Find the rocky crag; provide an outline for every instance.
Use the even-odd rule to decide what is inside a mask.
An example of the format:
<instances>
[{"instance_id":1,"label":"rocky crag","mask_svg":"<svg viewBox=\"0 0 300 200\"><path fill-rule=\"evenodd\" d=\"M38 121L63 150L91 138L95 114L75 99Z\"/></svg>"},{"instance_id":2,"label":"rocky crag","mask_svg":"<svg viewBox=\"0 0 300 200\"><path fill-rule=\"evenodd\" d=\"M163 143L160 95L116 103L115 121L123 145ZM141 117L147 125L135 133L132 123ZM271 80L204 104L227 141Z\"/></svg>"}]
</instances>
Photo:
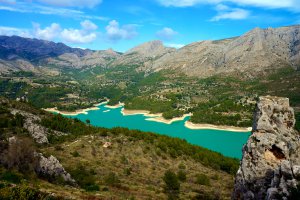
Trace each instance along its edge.
<instances>
[{"instance_id":1,"label":"rocky crag","mask_svg":"<svg viewBox=\"0 0 300 200\"><path fill-rule=\"evenodd\" d=\"M243 148L243 156L236 177L234 191L232 195L232 199L237 200L241 199L248 200L254 199L256 200L265 199L269 200L280 199L294 199L300 198L293 196L297 191L297 186L300 180L300 134L294 128L295 122L294 111L289 105L289 99L277 97L266 96L260 97L255 114L252 134L249 138L247 143ZM299 187L298 194L299 196Z\"/></svg>"}]
</instances>

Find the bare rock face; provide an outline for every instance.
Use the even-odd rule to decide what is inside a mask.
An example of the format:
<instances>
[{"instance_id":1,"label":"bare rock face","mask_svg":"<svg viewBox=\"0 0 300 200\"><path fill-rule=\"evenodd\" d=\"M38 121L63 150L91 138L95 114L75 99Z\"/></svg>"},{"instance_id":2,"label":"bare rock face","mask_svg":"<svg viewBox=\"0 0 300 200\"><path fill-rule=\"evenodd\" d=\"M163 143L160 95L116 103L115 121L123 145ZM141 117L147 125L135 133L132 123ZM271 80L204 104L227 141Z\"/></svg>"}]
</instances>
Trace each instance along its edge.
<instances>
[{"instance_id":1,"label":"bare rock face","mask_svg":"<svg viewBox=\"0 0 300 200\"><path fill-rule=\"evenodd\" d=\"M37 155L39 158L39 164L36 170L39 175L54 177L59 177L61 176L64 180L64 181L68 182L72 184L75 184L75 180L71 178L71 175L67 172L65 170L61 164L57 159L57 158L51 155L51 156L47 158L45 157L41 154L37 154Z\"/></svg>"},{"instance_id":2,"label":"bare rock face","mask_svg":"<svg viewBox=\"0 0 300 200\"><path fill-rule=\"evenodd\" d=\"M292 66L296 69L300 62L300 25L295 26L263 29L256 28L241 36L222 40L212 41L205 41L193 43L183 47L169 54L166 54L157 59L150 66L151 70L158 71L164 69L175 69L183 72L188 75L202 77L207 77L212 75L228 73L229 74L245 74L251 77L258 73L267 73L266 70L272 70L284 67L288 67Z\"/></svg>"},{"instance_id":3,"label":"bare rock face","mask_svg":"<svg viewBox=\"0 0 300 200\"><path fill-rule=\"evenodd\" d=\"M25 120L24 123L23 127L28 130L28 131L31 136L35 141L36 142L40 144L44 144L49 143L47 136L50 134L48 128L46 128L43 126L39 124L41 120L41 119L39 116L23 111L15 109L12 109L11 112L14 115L19 114L23 116ZM58 135L64 135L66 134L58 131L51 131L55 134Z\"/></svg>"},{"instance_id":4,"label":"bare rock face","mask_svg":"<svg viewBox=\"0 0 300 200\"><path fill-rule=\"evenodd\" d=\"M161 41L151 41L142 44L131 49L126 52L121 56L120 56L113 62L112 62L111 66L128 65L137 65L143 70L147 71L154 61L158 59L164 55L167 55L171 53L177 51L173 48L165 47Z\"/></svg>"},{"instance_id":5,"label":"bare rock face","mask_svg":"<svg viewBox=\"0 0 300 200\"><path fill-rule=\"evenodd\" d=\"M282 199L291 199L291 190L295 189L300 179L300 134L294 130L295 120L293 109L289 105L289 99L287 98L266 96L264 97L260 97L255 115L255 120L252 133L243 149L243 157L241 161L239 169L236 176L234 191L232 197L235 200L241 199L250 200L256 200L265 199L269 200Z\"/></svg>"}]
</instances>

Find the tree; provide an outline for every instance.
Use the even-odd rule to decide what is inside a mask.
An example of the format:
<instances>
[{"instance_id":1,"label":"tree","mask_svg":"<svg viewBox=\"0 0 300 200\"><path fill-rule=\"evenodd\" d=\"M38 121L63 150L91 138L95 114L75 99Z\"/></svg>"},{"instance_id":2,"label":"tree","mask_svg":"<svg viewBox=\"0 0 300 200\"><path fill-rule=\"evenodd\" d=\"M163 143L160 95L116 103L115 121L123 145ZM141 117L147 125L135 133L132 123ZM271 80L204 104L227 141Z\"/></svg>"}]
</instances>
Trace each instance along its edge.
<instances>
[{"instance_id":1,"label":"tree","mask_svg":"<svg viewBox=\"0 0 300 200\"><path fill-rule=\"evenodd\" d=\"M165 183L165 187L164 188L165 192L168 196L168 199L171 200L177 199L179 198L180 188L180 183L176 174L173 172L169 170L167 170L164 175L163 179Z\"/></svg>"},{"instance_id":2,"label":"tree","mask_svg":"<svg viewBox=\"0 0 300 200\"><path fill-rule=\"evenodd\" d=\"M86 123L89 124L90 124L90 120L88 119L86 119Z\"/></svg>"}]
</instances>

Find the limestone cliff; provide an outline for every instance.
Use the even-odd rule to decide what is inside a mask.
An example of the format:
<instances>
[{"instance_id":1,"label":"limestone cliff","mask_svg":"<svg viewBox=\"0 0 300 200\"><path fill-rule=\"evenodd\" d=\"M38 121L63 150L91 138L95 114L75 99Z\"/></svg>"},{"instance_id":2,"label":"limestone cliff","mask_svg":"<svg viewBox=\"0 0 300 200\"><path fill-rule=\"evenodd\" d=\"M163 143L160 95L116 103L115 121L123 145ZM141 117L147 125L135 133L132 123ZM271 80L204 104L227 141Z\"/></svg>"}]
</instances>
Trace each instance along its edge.
<instances>
[{"instance_id":1,"label":"limestone cliff","mask_svg":"<svg viewBox=\"0 0 300 200\"><path fill-rule=\"evenodd\" d=\"M295 190L300 180L300 134L294 130L295 120L293 109L289 105L289 99L287 98L266 96L264 97L260 97L256 110L254 118L255 119L252 133L243 149L243 156L236 177L234 191L231 198L235 200L242 199L269 199L295 199L292 195L291 191Z\"/></svg>"}]
</instances>

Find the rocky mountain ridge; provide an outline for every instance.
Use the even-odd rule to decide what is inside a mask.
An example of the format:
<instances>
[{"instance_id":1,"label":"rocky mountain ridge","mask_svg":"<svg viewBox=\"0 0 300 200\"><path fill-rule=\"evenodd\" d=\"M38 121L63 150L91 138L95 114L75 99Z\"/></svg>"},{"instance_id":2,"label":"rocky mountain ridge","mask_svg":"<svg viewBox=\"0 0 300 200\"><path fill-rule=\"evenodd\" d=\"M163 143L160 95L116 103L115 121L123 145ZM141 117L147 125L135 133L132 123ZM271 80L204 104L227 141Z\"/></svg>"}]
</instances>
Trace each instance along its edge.
<instances>
[{"instance_id":1,"label":"rocky mountain ridge","mask_svg":"<svg viewBox=\"0 0 300 200\"><path fill-rule=\"evenodd\" d=\"M264 72L269 69L273 70L282 67L291 66L296 69L300 66L300 25L287 27L262 29L257 28L239 37L231 38L223 40L197 42L186 46L171 54L162 57L154 62L153 61L152 69L156 71L168 68L177 69L189 75L205 76L204 77L222 73L231 73L235 74L240 73L248 74L252 75L258 72Z\"/></svg>"},{"instance_id":2,"label":"rocky mountain ridge","mask_svg":"<svg viewBox=\"0 0 300 200\"><path fill-rule=\"evenodd\" d=\"M294 111L289 105L289 99L277 97L266 96L260 97L255 114L252 134L249 138L247 143L243 148L243 157L238 171L236 176L234 192L231 199L237 200L241 199L246 200L260 200L265 199L269 200L282 199L296 199L300 196L295 196L294 191L299 187L300 175L300 134L294 129L295 121Z\"/></svg>"},{"instance_id":3,"label":"rocky mountain ridge","mask_svg":"<svg viewBox=\"0 0 300 200\"><path fill-rule=\"evenodd\" d=\"M0 36L0 71L11 70L18 70L33 71L36 66L55 66L59 68L69 67L70 68L82 68L100 66L105 67L128 66L136 66L138 71L150 73L166 69L173 69L191 76L206 77L222 73L241 75L248 77L252 77L258 73L263 74L279 68L292 67L296 70L300 67L300 25L286 27L261 29L256 28L239 37L230 38L221 40L196 42L185 46L177 50L173 48L165 47L161 41L150 41L133 48L123 54L111 50L99 51L84 50L76 48L71 48L61 43L56 43L34 39L27 39L14 36L10 37L4 36Z\"/></svg>"}]
</instances>

